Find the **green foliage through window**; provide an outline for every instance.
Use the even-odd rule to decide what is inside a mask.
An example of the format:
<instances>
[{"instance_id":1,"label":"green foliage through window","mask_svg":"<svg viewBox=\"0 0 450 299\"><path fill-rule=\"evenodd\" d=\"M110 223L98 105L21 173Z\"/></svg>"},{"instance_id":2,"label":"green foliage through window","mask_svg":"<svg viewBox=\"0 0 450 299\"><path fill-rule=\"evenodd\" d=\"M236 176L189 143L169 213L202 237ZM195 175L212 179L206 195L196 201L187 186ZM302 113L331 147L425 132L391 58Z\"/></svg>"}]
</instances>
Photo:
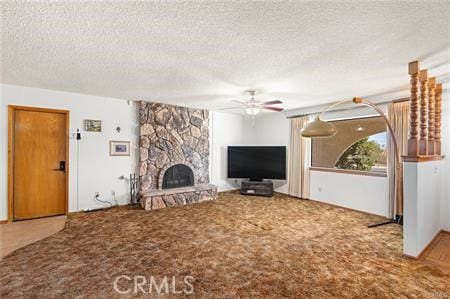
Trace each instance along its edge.
<instances>
[{"instance_id":1,"label":"green foliage through window","mask_svg":"<svg viewBox=\"0 0 450 299\"><path fill-rule=\"evenodd\" d=\"M348 148L341 156L335 166L336 168L345 169L366 171L370 171L377 163L379 161L385 160L386 153L376 141L369 140L369 136L358 141Z\"/></svg>"}]
</instances>

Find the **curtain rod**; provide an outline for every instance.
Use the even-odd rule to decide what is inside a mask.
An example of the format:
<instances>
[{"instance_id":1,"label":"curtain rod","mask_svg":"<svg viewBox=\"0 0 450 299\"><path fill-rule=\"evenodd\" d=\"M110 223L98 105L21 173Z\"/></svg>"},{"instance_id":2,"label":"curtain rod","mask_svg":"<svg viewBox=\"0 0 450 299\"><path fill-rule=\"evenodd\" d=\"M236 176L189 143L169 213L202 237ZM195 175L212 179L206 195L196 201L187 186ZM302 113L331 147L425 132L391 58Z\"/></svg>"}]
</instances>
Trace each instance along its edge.
<instances>
[{"instance_id":1,"label":"curtain rod","mask_svg":"<svg viewBox=\"0 0 450 299\"><path fill-rule=\"evenodd\" d=\"M358 106L353 106L349 107L336 109L328 111L329 112L339 112L351 110L356 109L367 108L367 106L360 106L356 105ZM382 105L391 103L395 103L404 102L409 100L409 98L401 98L399 99L391 100L382 102L374 103L377 105ZM312 112L303 114L288 116L287 119L300 118L298 117L308 116L321 113L323 111L319 111L315 112Z\"/></svg>"}]
</instances>

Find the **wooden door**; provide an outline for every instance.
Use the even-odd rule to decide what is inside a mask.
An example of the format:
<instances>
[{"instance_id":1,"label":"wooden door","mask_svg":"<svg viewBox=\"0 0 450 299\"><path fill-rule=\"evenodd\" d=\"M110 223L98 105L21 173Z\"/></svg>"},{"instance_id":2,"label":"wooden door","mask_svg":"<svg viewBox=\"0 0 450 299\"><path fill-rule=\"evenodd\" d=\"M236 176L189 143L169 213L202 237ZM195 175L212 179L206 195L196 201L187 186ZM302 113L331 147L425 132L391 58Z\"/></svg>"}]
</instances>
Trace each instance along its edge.
<instances>
[{"instance_id":1,"label":"wooden door","mask_svg":"<svg viewBox=\"0 0 450 299\"><path fill-rule=\"evenodd\" d=\"M15 107L13 113L12 135L13 163L13 220L19 220L65 214L67 205L67 143L68 139L67 128L68 112L55 110L26 108Z\"/></svg>"}]
</instances>

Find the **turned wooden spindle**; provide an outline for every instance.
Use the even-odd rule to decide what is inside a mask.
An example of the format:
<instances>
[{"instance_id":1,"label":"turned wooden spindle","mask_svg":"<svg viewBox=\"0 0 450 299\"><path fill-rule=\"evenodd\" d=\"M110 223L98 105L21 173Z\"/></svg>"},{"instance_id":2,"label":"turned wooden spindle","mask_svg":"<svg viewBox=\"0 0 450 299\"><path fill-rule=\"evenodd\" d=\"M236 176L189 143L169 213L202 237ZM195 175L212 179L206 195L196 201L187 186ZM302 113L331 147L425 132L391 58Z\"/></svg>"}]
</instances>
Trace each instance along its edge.
<instances>
[{"instance_id":1,"label":"turned wooden spindle","mask_svg":"<svg viewBox=\"0 0 450 299\"><path fill-rule=\"evenodd\" d=\"M442 104L442 83L438 83L435 88L435 155L441 156L441 130Z\"/></svg>"},{"instance_id":2,"label":"turned wooden spindle","mask_svg":"<svg viewBox=\"0 0 450 299\"><path fill-rule=\"evenodd\" d=\"M418 156L419 152L418 138L419 126L419 101L417 93L418 91L418 83L419 63L418 61L414 61L409 63L408 68L408 72L410 76L410 118L409 116L410 129L408 141L408 156Z\"/></svg>"},{"instance_id":3,"label":"turned wooden spindle","mask_svg":"<svg viewBox=\"0 0 450 299\"><path fill-rule=\"evenodd\" d=\"M428 131L427 133L428 125L427 121L428 117L428 74L427 70L421 70L419 74L420 90L420 126L419 124L420 129L419 150L419 156L427 155L428 141L427 143Z\"/></svg>"},{"instance_id":4,"label":"turned wooden spindle","mask_svg":"<svg viewBox=\"0 0 450 299\"><path fill-rule=\"evenodd\" d=\"M427 155L432 156L435 154L435 88L436 82L435 77L431 77L428 81L428 142Z\"/></svg>"}]
</instances>

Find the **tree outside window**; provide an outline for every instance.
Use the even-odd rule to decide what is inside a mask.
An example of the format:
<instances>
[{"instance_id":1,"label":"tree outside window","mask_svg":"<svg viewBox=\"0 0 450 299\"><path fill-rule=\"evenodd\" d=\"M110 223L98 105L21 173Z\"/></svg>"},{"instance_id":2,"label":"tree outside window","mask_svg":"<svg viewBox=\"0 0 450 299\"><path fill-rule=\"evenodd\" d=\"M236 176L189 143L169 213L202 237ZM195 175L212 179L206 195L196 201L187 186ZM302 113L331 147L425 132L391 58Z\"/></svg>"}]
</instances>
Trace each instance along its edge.
<instances>
[{"instance_id":1,"label":"tree outside window","mask_svg":"<svg viewBox=\"0 0 450 299\"><path fill-rule=\"evenodd\" d=\"M345 169L367 171L386 171L386 162L387 158L386 145L386 132L377 134L359 140L350 146L341 156L334 167L341 169Z\"/></svg>"}]
</instances>

